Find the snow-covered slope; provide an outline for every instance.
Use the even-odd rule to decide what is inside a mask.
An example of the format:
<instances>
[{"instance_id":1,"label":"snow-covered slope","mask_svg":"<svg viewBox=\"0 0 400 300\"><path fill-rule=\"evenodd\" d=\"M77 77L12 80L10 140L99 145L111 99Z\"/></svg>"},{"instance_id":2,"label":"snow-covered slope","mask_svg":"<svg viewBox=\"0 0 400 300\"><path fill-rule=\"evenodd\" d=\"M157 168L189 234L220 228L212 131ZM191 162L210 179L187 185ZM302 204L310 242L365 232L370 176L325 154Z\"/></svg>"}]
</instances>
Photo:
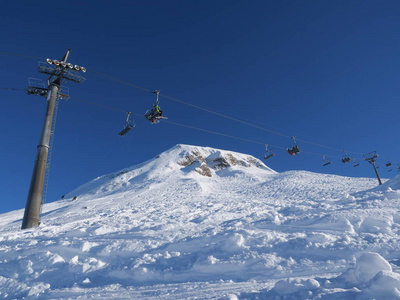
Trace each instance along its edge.
<instances>
[{"instance_id":1,"label":"snow-covered slope","mask_svg":"<svg viewBox=\"0 0 400 300\"><path fill-rule=\"evenodd\" d=\"M62 199L44 206L41 227L20 232L22 210L0 215L0 298L31 298L52 299L56 298L135 299L221 299L284 298L293 299L318 298L353 299L357 296L367 299L382 296L396 298L400 289L400 276L397 272L397 259L399 255L400 205L399 176L376 189L376 179L344 177L300 171L277 173L252 156L204 147L179 145L142 164L100 177L74 190Z\"/></svg>"}]
</instances>

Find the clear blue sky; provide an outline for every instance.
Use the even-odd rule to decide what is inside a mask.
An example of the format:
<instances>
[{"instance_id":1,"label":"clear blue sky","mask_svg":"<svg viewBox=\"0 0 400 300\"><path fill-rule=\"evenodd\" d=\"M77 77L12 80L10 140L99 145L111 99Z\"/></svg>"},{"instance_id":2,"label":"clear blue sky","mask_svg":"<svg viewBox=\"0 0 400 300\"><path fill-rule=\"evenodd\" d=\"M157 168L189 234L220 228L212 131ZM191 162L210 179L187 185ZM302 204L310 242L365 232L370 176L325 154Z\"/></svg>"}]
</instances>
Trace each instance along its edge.
<instances>
[{"instance_id":1,"label":"clear blue sky","mask_svg":"<svg viewBox=\"0 0 400 300\"><path fill-rule=\"evenodd\" d=\"M126 120L124 113L81 102L75 99L90 101L143 115L155 99L153 94L89 72L85 74L87 81L82 84L68 83L72 100L60 103L50 176L48 201L54 201L78 186L99 176L143 162L179 143L213 147L247 153L262 159L264 152L263 142L285 148L291 144L290 136L337 149L363 153L378 150L381 176L389 178L397 174L387 172L384 165L388 157L396 166L400 159L398 152L400 57L400 1L154 1L137 1L18 1L3 3L0 12L0 51L46 58L60 59L68 48L72 49L69 61L150 90L160 89L162 94L230 116L285 135L280 136L161 97L161 107L170 121L255 141L262 144L250 143L165 123L151 125L142 117L135 116L137 127L122 139L118 134ZM2 149L1 166L0 213L25 207L28 190L46 105L44 97L27 96L24 92L0 89L2 108L0 115ZM281 149L276 149L278 156L266 161L267 165L280 172L290 170L305 170L349 176L374 177L373 168L364 162L357 168L339 162L342 152L299 142L300 150L319 155L302 154L292 158ZM37 58L0 54L1 88L26 88L28 77L47 78L37 72ZM332 156L333 164L322 168L320 155Z\"/></svg>"}]
</instances>

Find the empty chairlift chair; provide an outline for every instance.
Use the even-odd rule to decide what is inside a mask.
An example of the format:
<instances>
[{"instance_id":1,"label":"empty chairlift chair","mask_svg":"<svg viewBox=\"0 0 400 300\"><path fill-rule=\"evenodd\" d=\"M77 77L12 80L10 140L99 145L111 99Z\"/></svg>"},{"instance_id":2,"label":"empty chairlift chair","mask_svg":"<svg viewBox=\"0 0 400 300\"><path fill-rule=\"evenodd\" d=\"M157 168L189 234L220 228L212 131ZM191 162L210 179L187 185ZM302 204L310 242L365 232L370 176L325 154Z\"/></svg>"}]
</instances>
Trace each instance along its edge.
<instances>
[{"instance_id":1,"label":"empty chairlift chair","mask_svg":"<svg viewBox=\"0 0 400 300\"><path fill-rule=\"evenodd\" d=\"M131 112L127 112L127 117L126 122L124 127L119 133L120 136L124 136L125 135L136 126L135 122L132 120L130 120L130 116Z\"/></svg>"},{"instance_id":2,"label":"empty chairlift chair","mask_svg":"<svg viewBox=\"0 0 400 300\"><path fill-rule=\"evenodd\" d=\"M324 154L323 157L323 164L322 162L323 166L327 166L327 165L331 164L331 161L329 159L328 160Z\"/></svg>"},{"instance_id":3,"label":"empty chairlift chair","mask_svg":"<svg viewBox=\"0 0 400 300\"><path fill-rule=\"evenodd\" d=\"M264 159L267 159L272 157L276 155L277 154L272 151L273 150L268 150L268 145L266 144L265 146L266 150L265 154Z\"/></svg>"}]
</instances>

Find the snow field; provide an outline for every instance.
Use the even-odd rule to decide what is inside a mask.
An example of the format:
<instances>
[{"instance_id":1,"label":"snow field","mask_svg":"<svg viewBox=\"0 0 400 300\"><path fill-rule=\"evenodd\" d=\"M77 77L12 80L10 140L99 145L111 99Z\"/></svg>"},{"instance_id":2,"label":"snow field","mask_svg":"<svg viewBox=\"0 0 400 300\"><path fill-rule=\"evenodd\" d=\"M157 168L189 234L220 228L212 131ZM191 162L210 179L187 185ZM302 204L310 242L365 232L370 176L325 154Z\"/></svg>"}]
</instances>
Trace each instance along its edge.
<instances>
[{"instance_id":1,"label":"snow field","mask_svg":"<svg viewBox=\"0 0 400 300\"><path fill-rule=\"evenodd\" d=\"M2 214L0 221L0 298L72 298L84 296L98 298L185 299L197 297L201 299L247 299L256 297L297 299L316 298L348 299L386 296L395 299L400 288L397 261L399 255L400 203L400 191L395 189L400 178L396 178L375 189L376 179L344 177L300 171L277 173L267 167L260 161L247 155L209 148L178 145L152 160L116 173L100 177L67 194L64 199L44 205L42 223L39 228L19 231L23 210Z\"/></svg>"}]
</instances>

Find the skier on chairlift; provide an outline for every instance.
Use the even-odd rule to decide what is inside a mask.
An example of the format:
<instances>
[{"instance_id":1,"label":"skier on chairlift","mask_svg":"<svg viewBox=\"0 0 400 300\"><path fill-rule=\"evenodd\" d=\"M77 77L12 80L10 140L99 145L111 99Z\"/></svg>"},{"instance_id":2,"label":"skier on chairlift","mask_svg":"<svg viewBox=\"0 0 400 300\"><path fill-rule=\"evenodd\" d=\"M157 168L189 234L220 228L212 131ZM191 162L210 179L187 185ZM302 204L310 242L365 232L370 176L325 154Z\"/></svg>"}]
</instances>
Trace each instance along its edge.
<instances>
[{"instance_id":1,"label":"skier on chairlift","mask_svg":"<svg viewBox=\"0 0 400 300\"><path fill-rule=\"evenodd\" d=\"M159 104L159 94L160 90L156 90L154 93L157 95L157 99L156 101L151 108L151 109L148 110L144 116L148 120L153 124L158 123L161 119L165 118L163 116L163 112L160 107Z\"/></svg>"},{"instance_id":2,"label":"skier on chairlift","mask_svg":"<svg viewBox=\"0 0 400 300\"><path fill-rule=\"evenodd\" d=\"M162 116L163 112L158 104L155 104L150 111L151 112L146 113L145 116L152 124L157 123L163 118Z\"/></svg>"},{"instance_id":3,"label":"skier on chairlift","mask_svg":"<svg viewBox=\"0 0 400 300\"><path fill-rule=\"evenodd\" d=\"M294 155L299 154L300 150L299 152L299 147L296 145L291 148L288 148L287 150L289 154L293 156Z\"/></svg>"},{"instance_id":4,"label":"skier on chairlift","mask_svg":"<svg viewBox=\"0 0 400 300\"><path fill-rule=\"evenodd\" d=\"M342 162L346 164L347 163L351 161L351 159L346 153L346 151L344 156L341 160Z\"/></svg>"},{"instance_id":5,"label":"skier on chairlift","mask_svg":"<svg viewBox=\"0 0 400 300\"><path fill-rule=\"evenodd\" d=\"M151 120L152 123L154 123L159 120L162 119L162 115L163 113L159 105L156 105L154 111L153 116Z\"/></svg>"},{"instance_id":6,"label":"skier on chairlift","mask_svg":"<svg viewBox=\"0 0 400 300\"><path fill-rule=\"evenodd\" d=\"M293 139L293 143L292 147L287 149L287 151L291 156L296 155L298 155L300 152L300 150L297 144L296 143L295 136L290 137Z\"/></svg>"}]
</instances>

